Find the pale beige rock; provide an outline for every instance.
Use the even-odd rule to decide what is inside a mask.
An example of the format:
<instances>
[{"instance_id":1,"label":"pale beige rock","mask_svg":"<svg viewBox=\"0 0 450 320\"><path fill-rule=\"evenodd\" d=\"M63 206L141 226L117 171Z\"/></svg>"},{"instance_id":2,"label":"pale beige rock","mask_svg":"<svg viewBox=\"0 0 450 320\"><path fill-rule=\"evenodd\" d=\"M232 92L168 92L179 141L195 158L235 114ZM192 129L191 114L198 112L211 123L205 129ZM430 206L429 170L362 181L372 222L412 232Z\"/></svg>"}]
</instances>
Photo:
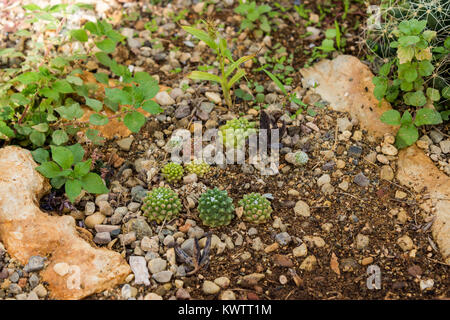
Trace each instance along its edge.
<instances>
[{"instance_id":1,"label":"pale beige rock","mask_svg":"<svg viewBox=\"0 0 450 320\"><path fill-rule=\"evenodd\" d=\"M317 83L317 87L313 90L329 103L333 110L348 112L355 118L359 120L361 127L377 137L383 137L385 133L395 132L394 127L382 123L379 119L382 113L390 109L389 103L383 100L378 108L378 101L372 94L374 87L372 80L373 75L368 67L361 62L358 58L346 55L341 55L333 60L323 60L311 67L299 70L303 77L302 84L304 88L313 87Z\"/></svg>"},{"instance_id":2,"label":"pale beige rock","mask_svg":"<svg viewBox=\"0 0 450 320\"><path fill-rule=\"evenodd\" d=\"M38 204L41 197L51 189L49 183L34 169L37 165L33 160L30 152L15 146L11 146L0 149L0 240L5 246L9 254L21 263L26 264L32 255L48 256L48 265L40 274L43 281L47 281L51 299L80 299L94 293L103 291L123 282L130 272L130 268L120 254L103 248L94 248L78 234L85 229L77 228L74 219L70 216L51 216L41 211ZM56 265L62 263L69 264L69 273L61 277L54 269Z\"/></svg>"}]
</instances>

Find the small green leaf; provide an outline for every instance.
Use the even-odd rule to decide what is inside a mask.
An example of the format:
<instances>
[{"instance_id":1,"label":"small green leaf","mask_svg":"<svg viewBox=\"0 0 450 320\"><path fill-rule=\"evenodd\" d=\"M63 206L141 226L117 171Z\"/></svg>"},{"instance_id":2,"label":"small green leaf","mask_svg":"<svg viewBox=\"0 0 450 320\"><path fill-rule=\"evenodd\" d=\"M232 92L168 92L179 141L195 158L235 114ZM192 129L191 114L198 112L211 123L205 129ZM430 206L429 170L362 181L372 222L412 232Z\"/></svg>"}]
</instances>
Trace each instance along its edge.
<instances>
[{"instance_id":1,"label":"small green leaf","mask_svg":"<svg viewBox=\"0 0 450 320\"><path fill-rule=\"evenodd\" d=\"M50 157L50 155L48 151L42 148L38 148L31 152L32 155L34 160L39 163L41 164L48 161Z\"/></svg>"},{"instance_id":2,"label":"small green leaf","mask_svg":"<svg viewBox=\"0 0 450 320\"><path fill-rule=\"evenodd\" d=\"M58 80L54 82L52 86L52 89L60 93L72 93L73 91L73 89L69 82L65 80Z\"/></svg>"},{"instance_id":3,"label":"small green leaf","mask_svg":"<svg viewBox=\"0 0 450 320\"><path fill-rule=\"evenodd\" d=\"M119 103L122 105L131 105L133 101L131 96L128 92L121 89L115 88L105 88L105 95L110 99L115 102Z\"/></svg>"},{"instance_id":4,"label":"small green leaf","mask_svg":"<svg viewBox=\"0 0 450 320\"><path fill-rule=\"evenodd\" d=\"M76 179L67 179L67 181L65 183L65 192L69 200L73 203L78 196L80 195L82 188L82 183L80 180Z\"/></svg>"},{"instance_id":5,"label":"small green leaf","mask_svg":"<svg viewBox=\"0 0 450 320\"><path fill-rule=\"evenodd\" d=\"M66 132L62 130L57 130L53 132L52 136L52 140L55 145L61 145L65 143L69 140L68 136Z\"/></svg>"},{"instance_id":6,"label":"small green leaf","mask_svg":"<svg viewBox=\"0 0 450 320\"><path fill-rule=\"evenodd\" d=\"M80 86L83 85L83 80L80 78L76 76L70 76L70 75L66 77L66 79L68 82L73 84L76 85Z\"/></svg>"},{"instance_id":7,"label":"small green leaf","mask_svg":"<svg viewBox=\"0 0 450 320\"><path fill-rule=\"evenodd\" d=\"M404 95L404 100L406 104L418 107L426 104L426 98L423 92L421 91L417 91L413 92L409 92Z\"/></svg>"},{"instance_id":8,"label":"small green leaf","mask_svg":"<svg viewBox=\"0 0 450 320\"><path fill-rule=\"evenodd\" d=\"M98 48L106 53L113 53L116 47L116 42L108 38L101 41L95 43Z\"/></svg>"},{"instance_id":9,"label":"small green leaf","mask_svg":"<svg viewBox=\"0 0 450 320\"><path fill-rule=\"evenodd\" d=\"M50 146L53 160L64 169L68 169L71 168L71 167L74 162L74 157L72 151L67 148L59 146Z\"/></svg>"},{"instance_id":10,"label":"small green leaf","mask_svg":"<svg viewBox=\"0 0 450 320\"><path fill-rule=\"evenodd\" d=\"M109 121L108 117L105 116L100 114L92 114L89 119L89 122L94 125L106 125Z\"/></svg>"},{"instance_id":11,"label":"small green leaf","mask_svg":"<svg viewBox=\"0 0 450 320\"><path fill-rule=\"evenodd\" d=\"M53 161L49 161L41 164L40 166L36 167L36 170L46 177L49 178L53 178L61 176L62 174L61 168L54 162Z\"/></svg>"},{"instance_id":12,"label":"small green leaf","mask_svg":"<svg viewBox=\"0 0 450 320\"><path fill-rule=\"evenodd\" d=\"M429 61L427 60L423 60L425 61L420 61L418 64L418 70L420 75L423 76L430 76L433 72L434 68L433 64Z\"/></svg>"},{"instance_id":13,"label":"small green leaf","mask_svg":"<svg viewBox=\"0 0 450 320\"><path fill-rule=\"evenodd\" d=\"M385 111L382 115L380 119L382 122L391 125L400 125L401 114L396 110L392 110Z\"/></svg>"},{"instance_id":14,"label":"small green leaf","mask_svg":"<svg viewBox=\"0 0 450 320\"><path fill-rule=\"evenodd\" d=\"M268 71L264 69L263 70L280 89L286 96L288 95L286 90L284 86L281 82L275 75Z\"/></svg>"},{"instance_id":15,"label":"small green leaf","mask_svg":"<svg viewBox=\"0 0 450 320\"><path fill-rule=\"evenodd\" d=\"M14 80L16 80L23 84L27 85L31 83L36 82L40 79L40 76L38 72L28 72L24 73L15 78Z\"/></svg>"},{"instance_id":16,"label":"small green leaf","mask_svg":"<svg viewBox=\"0 0 450 320\"><path fill-rule=\"evenodd\" d=\"M92 98L85 97L86 101L86 105L87 105L92 109L97 112L101 111L103 107L103 105L101 101L94 99L90 99Z\"/></svg>"},{"instance_id":17,"label":"small green leaf","mask_svg":"<svg viewBox=\"0 0 450 320\"><path fill-rule=\"evenodd\" d=\"M99 62L104 65L108 67L110 67L112 65L113 61L105 52L96 52L95 55Z\"/></svg>"},{"instance_id":18,"label":"small green leaf","mask_svg":"<svg viewBox=\"0 0 450 320\"><path fill-rule=\"evenodd\" d=\"M197 71L193 71L188 77L191 79L196 80L202 80L218 82L220 83L222 81L220 77L216 75L211 74L206 72Z\"/></svg>"},{"instance_id":19,"label":"small green leaf","mask_svg":"<svg viewBox=\"0 0 450 320\"><path fill-rule=\"evenodd\" d=\"M145 116L140 113L136 111L126 114L124 118L124 123L127 127L131 131L135 133L139 132L139 131L144 124L145 124L146 120Z\"/></svg>"},{"instance_id":20,"label":"small green leaf","mask_svg":"<svg viewBox=\"0 0 450 320\"><path fill-rule=\"evenodd\" d=\"M32 143L37 146L42 146L44 143L46 139L46 137L44 133L33 130L33 131L29 136L29 138Z\"/></svg>"},{"instance_id":21,"label":"small green leaf","mask_svg":"<svg viewBox=\"0 0 450 320\"><path fill-rule=\"evenodd\" d=\"M77 163L74 167L73 176L76 178L80 178L84 176L89 173L91 167L92 161L90 158L89 160L82 162Z\"/></svg>"},{"instance_id":22,"label":"small green leaf","mask_svg":"<svg viewBox=\"0 0 450 320\"><path fill-rule=\"evenodd\" d=\"M417 140L419 136L418 129L412 124L408 124L410 125L402 125L397 133L396 139L396 143L395 144L398 149L402 149L415 143Z\"/></svg>"},{"instance_id":23,"label":"small green leaf","mask_svg":"<svg viewBox=\"0 0 450 320\"><path fill-rule=\"evenodd\" d=\"M81 42L87 42L88 40L88 36L85 30L81 29L76 29L78 30L72 30L71 32L71 36L75 39Z\"/></svg>"},{"instance_id":24,"label":"small green leaf","mask_svg":"<svg viewBox=\"0 0 450 320\"><path fill-rule=\"evenodd\" d=\"M193 35L207 44L211 49L216 50L217 50L217 45L215 41L208 35L208 33L198 29L188 26L183 26L182 28L187 32Z\"/></svg>"},{"instance_id":25,"label":"small green leaf","mask_svg":"<svg viewBox=\"0 0 450 320\"><path fill-rule=\"evenodd\" d=\"M33 129L39 132L46 133L48 131L49 127L47 123L42 123L32 126Z\"/></svg>"},{"instance_id":26,"label":"small green leaf","mask_svg":"<svg viewBox=\"0 0 450 320\"><path fill-rule=\"evenodd\" d=\"M109 82L109 78L107 74L105 73L98 72L94 74L95 77L98 82L108 85Z\"/></svg>"},{"instance_id":27,"label":"small green leaf","mask_svg":"<svg viewBox=\"0 0 450 320\"><path fill-rule=\"evenodd\" d=\"M409 111L405 111L402 116L401 121L400 121L402 125L407 125L412 124L412 116Z\"/></svg>"},{"instance_id":28,"label":"small green leaf","mask_svg":"<svg viewBox=\"0 0 450 320\"><path fill-rule=\"evenodd\" d=\"M89 128L86 132L86 136L93 144L98 145L102 145L104 142L104 138L100 136L99 131L91 128Z\"/></svg>"},{"instance_id":29,"label":"small green leaf","mask_svg":"<svg viewBox=\"0 0 450 320\"><path fill-rule=\"evenodd\" d=\"M433 101L439 101L440 99L440 95L439 90L432 88L427 88L426 93L428 97L429 98Z\"/></svg>"},{"instance_id":30,"label":"small green leaf","mask_svg":"<svg viewBox=\"0 0 450 320\"><path fill-rule=\"evenodd\" d=\"M90 193L98 194L102 194L110 192L109 191L104 184L100 176L94 173L90 172L81 179L83 189Z\"/></svg>"},{"instance_id":31,"label":"small green leaf","mask_svg":"<svg viewBox=\"0 0 450 320\"><path fill-rule=\"evenodd\" d=\"M416 126L427 125L433 125L442 123L442 119L440 113L437 111L433 109L427 108L422 108L417 111L414 123Z\"/></svg>"},{"instance_id":32,"label":"small green leaf","mask_svg":"<svg viewBox=\"0 0 450 320\"><path fill-rule=\"evenodd\" d=\"M450 99L450 86L447 86L443 88L441 92L442 93L442 97L444 97L446 99Z\"/></svg>"},{"instance_id":33,"label":"small green leaf","mask_svg":"<svg viewBox=\"0 0 450 320\"><path fill-rule=\"evenodd\" d=\"M58 189L59 189L64 185L67 180L67 178L62 176L58 176L51 179L50 182L53 188Z\"/></svg>"},{"instance_id":34,"label":"small green leaf","mask_svg":"<svg viewBox=\"0 0 450 320\"><path fill-rule=\"evenodd\" d=\"M164 111L160 106L159 104L152 100L147 100L149 101L145 101L142 106L142 109L153 115L158 114Z\"/></svg>"},{"instance_id":35,"label":"small green leaf","mask_svg":"<svg viewBox=\"0 0 450 320\"><path fill-rule=\"evenodd\" d=\"M80 144L75 144L71 146L66 146L67 150L68 149L72 152L74 159L74 163L78 163L79 162L83 159L85 152L83 148Z\"/></svg>"}]
</instances>

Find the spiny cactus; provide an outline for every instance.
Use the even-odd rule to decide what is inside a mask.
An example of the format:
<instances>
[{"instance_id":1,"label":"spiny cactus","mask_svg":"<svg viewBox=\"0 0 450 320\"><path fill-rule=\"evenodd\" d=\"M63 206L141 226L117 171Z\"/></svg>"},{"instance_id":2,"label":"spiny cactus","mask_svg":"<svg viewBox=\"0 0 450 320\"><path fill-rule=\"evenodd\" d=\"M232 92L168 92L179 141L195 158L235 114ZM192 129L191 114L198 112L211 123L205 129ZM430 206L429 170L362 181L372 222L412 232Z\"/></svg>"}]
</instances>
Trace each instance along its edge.
<instances>
[{"instance_id":1,"label":"spiny cactus","mask_svg":"<svg viewBox=\"0 0 450 320\"><path fill-rule=\"evenodd\" d=\"M239 201L239 205L243 207L243 219L249 222L254 223L263 223L270 219L270 215L272 211L271 205L268 199L267 199L258 193L251 193L246 195Z\"/></svg>"},{"instance_id":2,"label":"spiny cactus","mask_svg":"<svg viewBox=\"0 0 450 320\"><path fill-rule=\"evenodd\" d=\"M210 169L210 165L207 163L201 160L195 160L186 164L186 170L190 173L194 173L199 177L203 177Z\"/></svg>"},{"instance_id":3,"label":"spiny cactus","mask_svg":"<svg viewBox=\"0 0 450 320\"><path fill-rule=\"evenodd\" d=\"M222 140L222 143L227 147L242 147L245 142L245 139L256 132L255 126L255 122L250 122L245 118L238 118L227 121L225 125L221 126L219 129L219 135Z\"/></svg>"},{"instance_id":4,"label":"spiny cactus","mask_svg":"<svg viewBox=\"0 0 450 320\"><path fill-rule=\"evenodd\" d=\"M150 220L156 220L157 223L160 223L165 220L168 221L176 217L179 213L181 209L181 202L176 192L175 192L169 188L161 187L152 190L143 200L142 210L143 210L145 216Z\"/></svg>"},{"instance_id":5,"label":"spiny cactus","mask_svg":"<svg viewBox=\"0 0 450 320\"><path fill-rule=\"evenodd\" d=\"M299 151L295 153L295 159L296 163L300 165L304 165L308 162L309 158L307 154L306 153L302 151Z\"/></svg>"},{"instance_id":6,"label":"spiny cactus","mask_svg":"<svg viewBox=\"0 0 450 320\"><path fill-rule=\"evenodd\" d=\"M167 164L161 169L163 176L169 183L181 180L183 176L184 172L184 171L183 167L179 164L172 162Z\"/></svg>"},{"instance_id":7,"label":"spiny cactus","mask_svg":"<svg viewBox=\"0 0 450 320\"><path fill-rule=\"evenodd\" d=\"M217 188L215 188L207 191L201 195L198 206L199 216L202 221L206 226L215 227L221 226L228 225L234 217L234 206L231 199L228 195L227 191L222 191Z\"/></svg>"}]
</instances>

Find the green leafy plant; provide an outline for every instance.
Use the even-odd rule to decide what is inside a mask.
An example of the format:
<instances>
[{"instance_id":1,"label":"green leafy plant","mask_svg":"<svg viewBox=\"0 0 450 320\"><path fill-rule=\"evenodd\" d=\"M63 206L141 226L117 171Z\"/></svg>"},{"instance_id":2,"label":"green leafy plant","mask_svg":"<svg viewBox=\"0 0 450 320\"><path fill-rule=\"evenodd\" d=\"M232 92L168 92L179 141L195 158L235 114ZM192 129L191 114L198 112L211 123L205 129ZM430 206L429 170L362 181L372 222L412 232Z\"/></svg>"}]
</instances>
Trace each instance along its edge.
<instances>
[{"instance_id":1,"label":"green leafy plant","mask_svg":"<svg viewBox=\"0 0 450 320\"><path fill-rule=\"evenodd\" d=\"M414 119L409 111L405 111L402 116L397 110L391 110L384 113L381 118L384 123L400 126L396 139L397 148L403 148L413 144L419 137L417 126L438 124L443 122L441 114L436 109L424 107L429 100L438 107L441 99L446 100L450 95L450 86L444 86L441 91L428 85L427 79L432 79L435 68L431 43L436 36L436 32L431 30L425 30L427 21L423 20L412 19L400 22L397 29L393 33L396 40L390 43L391 48L395 49L397 53L396 57L388 61L379 69L378 76L373 78L375 97L379 100L385 99L392 103L399 104L403 103L411 107L420 108L416 111ZM440 52L450 53L450 40L442 47L438 47Z\"/></svg>"},{"instance_id":2,"label":"green leafy plant","mask_svg":"<svg viewBox=\"0 0 450 320\"><path fill-rule=\"evenodd\" d=\"M215 53L220 66L220 76L210 73L202 71L193 71L188 77L195 80L205 80L219 83L221 86L225 101L228 107L233 107L233 102L231 98L230 91L234 84L238 82L241 78L245 76L246 72L238 66L255 57L253 56L244 56L235 61L233 60L231 52L227 47L227 42L225 38L220 37L215 25L211 22L205 22L207 32L190 26L183 26L183 29L187 32L206 43Z\"/></svg>"},{"instance_id":3,"label":"green leafy plant","mask_svg":"<svg viewBox=\"0 0 450 320\"><path fill-rule=\"evenodd\" d=\"M161 187L153 189L145 198L144 196L142 208L144 214L150 221L154 220L158 223L165 221L169 221L172 219L176 218L181 210L181 202L176 192L175 192L169 188Z\"/></svg>"},{"instance_id":4,"label":"green leafy plant","mask_svg":"<svg viewBox=\"0 0 450 320\"><path fill-rule=\"evenodd\" d=\"M89 127L91 125L106 125L111 118L119 118L131 131L136 132L145 124L146 118L136 109L141 108L152 114L156 114L162 111L158 104L151 100L159 90L157 82L148 73L136 72L133 76L126 66L119 64L109 56L124 38L105 21L87 22L82 29L64 30L64 18L55 18L54 15L67 7L63 6L56 9L52 7L40 8L35 5L26 6L31 24L38 23L43 16L49 21L36 35L24 30L20 33L23 37L31 37L31 49L26 56L14 53L9 49L0 49L0 56L6 57L17 56L22 59L20 68L6 70L5 74L10 79L0 85L0 139L17 141L23 146L34 148L50 144L62 145L83 128L88 128L85 135L95 143L101 142L98 138L99 132ZM112 79L105 73L95 73L96 80L105 86L99 87L94 83L85 81L83 77L82 64L93 58L109 69L118 79ZM79 52L69 55L60 54L57 47L74 42L85 44L87 53ZM85 112L80 104L85 104L95 112L90 116L89 121L83 122L79 120ZM103 111L103 105L117 113L108 118ZM46 37L46 31L55 28L57 36ZM115 83L113 87L109 86L111 79ZM88 42L90 36L94 38L94 42ZM44 37L43 44L39 39L40 35ZM103 101L97 97L104 97Z\"/></svg>"},{"instance_id":5,"label":"green leafy plant","mask_svg":"<svg viewBox=\"0 0 450 320\"><path fill-rule=\"evenodd\" d=\"M202 177L207 173L210 171L210 165L207 163L201 160L196 159L196 160L190 162L185 165L186 169L189 173L195 173L198 177Z\"/></svg>"},{"instance_id":6,"label":"green leafy plant","mask_svg":"<svg viewBox=\"0 0 450 320\"><path fill-rule=\"evenodd\" d=\"M169 183L178 181L182 179L184 173L184 169L181 165L177 163L172 162L167 164L161 170L164 177Z\"/></svg>"},{"instance_id":7,"label":"green leafy plant","mask_svg":"<svg viewBox=\"0 0 450 320\"><path fill-rule=\"evenodd\" d=\"M327 58L330 53L337 51L342 51L342 49L345 45L345 37L341 37L341 31L337 20L335 20L334 27L326 30L325 34L325 38L322 42L320 46L314 47L311 56L308 60L308 65L312 62L317 59Z\"/></svg>"},{"instance_id":8,"label":"green leafy plant","mask_svg":"<svg viewBox=\"0 0 450 320\"><path fill-rule=\"evenodd\" d=\"M249 222L254 223L265 223L270 217L271 212L273 211L270 204L269 200L258 193L252 193L243 196L243 198L239 201L239 205L243 208L243 216L242 214L243 219Z\"/></svg>"},{"instance_id":9,"label":"green leafy plant","mask_svg":"<svg viewBox=\"0 0 450 320\"><path fill-rule=\"evenodd\" d=\"M251 135L256 133L257 131L255 122L250 122L245 118L235 118L237 119L228 120L225 125L221 126L219 130L218 134L223 144L227 147L232 148L234 147L239 148L243 146L247 138Z\"/></svg>"},{"instance_id":10,"label":"green leafy plant","mask_svg":"<svg viewBox=\"0 0 450 320\"><path fill-rule=\"evenodd\" d=\"M269 33L271 32L271 27L270 18L276 14L269 5L257 5L256 1L248 1L244 2L240 0L238 6L233 10L237 13L243 16L244 18L241 23L240 27L240 31L245 30L253 30L257 27L264 32Z\"/></svg>"},{"instance_id":11,"label":"green leafy plant","mask_svg":"<svg viewBox=\"0 0 450 320\"><path fill-rule=\"evenodd\" d=\"M109 191L104 184L102 179L98 174L91 172L92 160L90 159L83 161L84 151L80 144L76 144L68 147L58 146L50 146L51 152L51 161L49 152L47 150L40 148L33 151L33 157L40 165L35 169L44 176L50 179L51 184L54 188L58 189L65 185L65 192L70 201L74 202L76 198L80 195L81 191L84 190L90 193L99 194L108 193Z\"/></svg>"},{"instance_id":12,"label":"green leafy plant","mask_svg":"<svg viewBox=\"0 0 450 320\"><path fill-rule=\"evenodd\" d=\"M231 199L228 195L227 191L224 190L222 191L217 188L215 188L207 191L200 196L198 206L199 216L202 221L204 225L211 227L215 227L228 225L234 217L234 206Z\"/></svg>"}]
</instances>

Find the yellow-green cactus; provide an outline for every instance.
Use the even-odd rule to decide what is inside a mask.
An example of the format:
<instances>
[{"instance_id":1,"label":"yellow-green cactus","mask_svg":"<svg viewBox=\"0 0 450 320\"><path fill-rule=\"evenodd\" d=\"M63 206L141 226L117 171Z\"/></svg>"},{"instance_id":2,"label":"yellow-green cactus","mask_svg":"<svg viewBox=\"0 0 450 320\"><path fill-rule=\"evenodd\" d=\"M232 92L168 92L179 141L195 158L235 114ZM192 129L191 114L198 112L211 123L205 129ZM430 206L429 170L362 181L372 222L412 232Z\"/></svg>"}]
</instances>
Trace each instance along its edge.
<instances>
[{"instance_id":1,"label":"yellow-green cactus","mask_svg":"<svg viewBox=\"0 0 450 320\"><path fill-rule=\"evenodd\" d=\"M270 215L272 211L271 205L268 199L267 199L258 193L251 193L246 195L239 201L239 205L243 208L243 216L242 214L243 219L249 222L254 223L263 223L270 219Z\"/></svg>"},{"instance_id":2,"label":"yellow-green cactus","mask_svg":"<svg viewBox=\"0 0 450 320\"><path fill-rule=\"evenodd\" d=\"M183 167L179 164L171 162L167 164L161 169L163 176L169 183L181 180L183 176L184 172L184 171Z\"/></svg>"},{"instance_id":3,"label":"yellow-green cactus","mask_svg":"<svg viewBox=\"0 0 450 320\"><path fill-rule=\"evenodd\" d=\"M186 164L186 170L190 173L194 173L199 177L203 177L210 169L210 165L207 163L203 161L198 160L194 160Z\"/></svg>"},{"instance_id":4,"label":"yellow-green cactus","mask_svg":"<svg viewBox=\"0 0 450 320\"><path fill-rule=\"evenodd\" d=\"M145 198L144 196L142 208L144 215L150 220L155 220L158 224L165 220L168 221L178 216L181 209L181 202L176 192L175 192L169 188L161 187L153 189Z\"/></svg>"}]
</instances>

